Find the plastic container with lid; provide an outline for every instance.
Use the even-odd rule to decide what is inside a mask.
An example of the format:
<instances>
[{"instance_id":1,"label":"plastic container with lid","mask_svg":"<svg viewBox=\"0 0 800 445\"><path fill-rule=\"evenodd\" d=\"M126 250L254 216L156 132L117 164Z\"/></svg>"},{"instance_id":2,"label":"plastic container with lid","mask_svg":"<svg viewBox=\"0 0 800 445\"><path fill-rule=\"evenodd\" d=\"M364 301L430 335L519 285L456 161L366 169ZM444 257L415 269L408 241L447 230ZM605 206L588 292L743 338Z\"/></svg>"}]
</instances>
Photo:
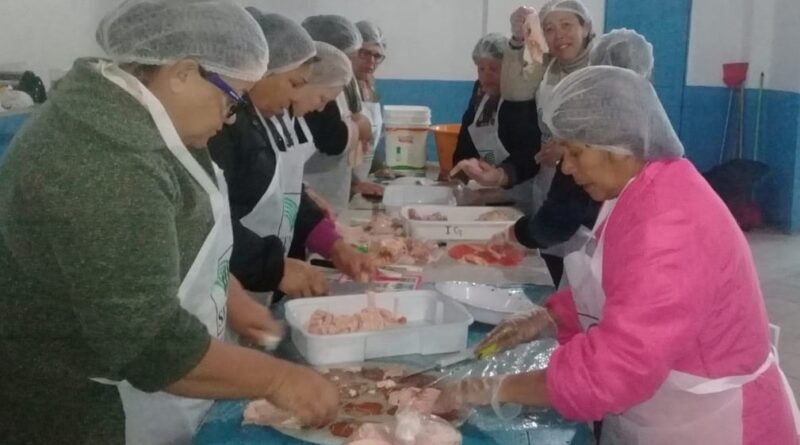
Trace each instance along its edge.
<instances>
[{"instance_id":1,"label":"plastic container with lid","mask_svg":"<svg viewBox=\"0 0 800 445\"><path fill-rule=\"evenodd\" d=\"M431 119L431 109L423 106L394 106L386 105L384 111L386 164L390 168L396 170L424 170L427 159L427 140Z\"/></svg>"}]
</instances>

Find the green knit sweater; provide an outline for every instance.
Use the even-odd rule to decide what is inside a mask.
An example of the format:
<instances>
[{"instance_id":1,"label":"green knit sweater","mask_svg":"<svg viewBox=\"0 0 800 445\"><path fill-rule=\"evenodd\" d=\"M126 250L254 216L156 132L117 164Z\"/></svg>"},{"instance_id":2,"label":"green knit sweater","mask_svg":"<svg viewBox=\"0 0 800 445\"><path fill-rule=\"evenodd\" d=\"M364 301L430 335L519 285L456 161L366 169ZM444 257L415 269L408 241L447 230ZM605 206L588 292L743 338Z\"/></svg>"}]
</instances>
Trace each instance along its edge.
<instances>
[{"instance_id":1,"label":"green knit sweater","mask_svg":"<svg viewBox=\"0 0 800 445\"><path fill-rule=\"evenodd\" d=\"M89 378L124 379L144 391L157 391L173 384L196 366L207 350L211 339L201 322L179 306L177 290L212 226L213 217L207 195L167 149L148 113L136 100L93 70L90 60L80 60L54 90L50 99L16 136L0 168L0 366L0 434L3 443L115 444L124 442L124 416L116 388L95 383ZM206 150L191 150L207 170L211 164Z\"/></svg>"}]
</instances>

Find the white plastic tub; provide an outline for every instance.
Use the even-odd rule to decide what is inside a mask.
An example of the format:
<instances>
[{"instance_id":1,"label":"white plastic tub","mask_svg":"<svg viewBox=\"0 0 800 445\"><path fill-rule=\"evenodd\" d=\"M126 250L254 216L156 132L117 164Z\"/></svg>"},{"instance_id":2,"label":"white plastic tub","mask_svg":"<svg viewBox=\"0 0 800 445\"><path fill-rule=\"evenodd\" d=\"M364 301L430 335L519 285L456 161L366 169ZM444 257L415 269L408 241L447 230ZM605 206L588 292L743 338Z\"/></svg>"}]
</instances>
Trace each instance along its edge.
<instances>
[{"instance_id":1,"label":"white plastic tub","mask_svg":"<svg viewBox=\"0 0 800 445\"><path fill-rule=\"evenodd\" d=\"M404 206L415 205L434 205L455 207L457 203L455 196L451 188L442 186L391 185L385 187L383 198L383 203L388 213L398 215Z\"/></svg>"},{"instance_id":2,"label":"white plastic tub","mask_svg":"<svg viewBox=\"0 0 800 445\"><path fill-rule=\"evenodd\" d=\"M411 237L426 240L446 241L453 240L486 241L514 224L518 218L522 217L522 213L511 207L460 207L438 206L412 206L404 206L400 213L402 218L406 221L407 228ZM477 221L479 217L486 213L495 210L501 210L510 214L513 218L508 221L491 221L487 222ZM410 219L408 212L412 209L424 217L438 212L446 217L448 221L422 221Z\"/></svg>"},{"instance_id":3,"label":"white plastic tub","mask_svg":"<svg viewBox=\"0 0 800 445\"><path fill-rule=\"evenodd\" d=\"M368 306L366 294L293 300L286 304L286 318L290 327L292 341L303 356L312 365L319 366L342 363L356 363L371 359L413 354L429 355L462 351L467 347L468 328L474 320L464 307L434 291L411 291L404 292L376 294L375 300L378 307L394 310L407 318L408 324L386 330L332 335L316 335L308 332L307 325L313 312L320 309L336 314L354 314Z\"/></svg>"}]
</instances>

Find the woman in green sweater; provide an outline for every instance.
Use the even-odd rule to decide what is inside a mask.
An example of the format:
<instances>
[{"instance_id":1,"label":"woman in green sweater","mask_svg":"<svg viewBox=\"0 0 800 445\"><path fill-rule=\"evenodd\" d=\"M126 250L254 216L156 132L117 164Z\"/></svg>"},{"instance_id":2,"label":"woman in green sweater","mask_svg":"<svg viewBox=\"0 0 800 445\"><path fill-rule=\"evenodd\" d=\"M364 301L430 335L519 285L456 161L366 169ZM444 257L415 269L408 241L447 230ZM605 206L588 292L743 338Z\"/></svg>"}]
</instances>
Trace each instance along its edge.
<instances>
[{"instance_id":1,"label":"woman in green sweater","mask_svg":"<svg viewBox=\"0 0 800 445\"><path fill-rule=\"evenodd\" d=\"M268 64L268 48L257 22L231 0L128 0L102 20L96 38L112 61L80 59L52 93L50 100L14 139L0 170L0 351L3 360L0 393L0 435L3 443L120 444L186 443L214 398L265 398L310 424L324 424L337 412L338 391L316 372L254 351L224 343L227 299L241 296L242 288L227 272L232 240L225 188L204 147L237 105L241 95L263 76Z\"/></svg>"}]
</instances>

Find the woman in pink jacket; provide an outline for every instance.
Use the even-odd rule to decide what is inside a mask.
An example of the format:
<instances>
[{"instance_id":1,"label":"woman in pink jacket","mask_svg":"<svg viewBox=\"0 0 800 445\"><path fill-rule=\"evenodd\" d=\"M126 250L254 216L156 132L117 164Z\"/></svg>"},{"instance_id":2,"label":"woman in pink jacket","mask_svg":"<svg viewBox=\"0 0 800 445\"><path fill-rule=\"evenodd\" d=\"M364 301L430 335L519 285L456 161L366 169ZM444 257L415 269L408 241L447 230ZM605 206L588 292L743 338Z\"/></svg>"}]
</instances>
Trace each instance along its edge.
<instances>
[{"instance_id":1,"label":"woman in pink jacket","mask_svg":"<svg viewBox=\"0 0 800 445\"><path fill-rule=\"evenodd\" d=\"M545 109L545 123L568 146L561 168L598 201L605 201L591 238L582 249L564 259L570 288L553 296L545 309L504 322L477 349L491 353L533 340L554 327L560 344L546 369L538 372L464 381L445 390L438 407L508 403L553 408L566 418L578 421L604 420L601 444L628 445L793 445L800 444L797 406L775 356L759 282L747 241L726 207L689 161L683 159L683 149L650 83L630 70L597 66L578 71L565 78L554 91L554 99Z\"/></svg>"}]
</instances>

